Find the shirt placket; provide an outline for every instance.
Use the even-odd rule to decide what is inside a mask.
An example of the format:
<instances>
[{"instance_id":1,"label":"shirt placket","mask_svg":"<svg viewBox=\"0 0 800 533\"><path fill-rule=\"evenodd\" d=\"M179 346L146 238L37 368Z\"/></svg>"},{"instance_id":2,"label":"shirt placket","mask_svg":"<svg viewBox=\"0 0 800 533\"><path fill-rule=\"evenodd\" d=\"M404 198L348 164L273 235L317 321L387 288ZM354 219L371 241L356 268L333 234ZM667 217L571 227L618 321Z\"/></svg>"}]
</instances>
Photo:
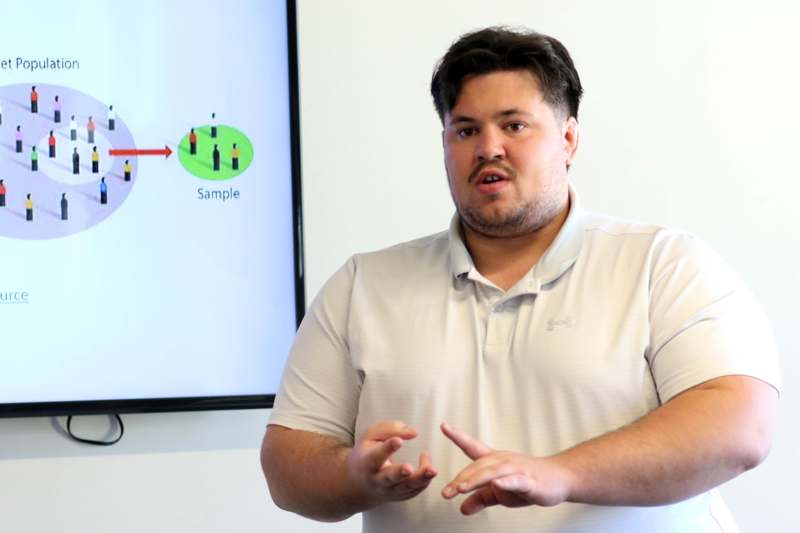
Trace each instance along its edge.
<instances>
[{"instance_id":1,"label":"shirt placket","mask_svg":"<svg viewBox=\"0 0 800 533\"><path fill-rule=\"evenodd\" d=\"M508 311L506 301L501 297L489 306L486 322L486 330L484 346L484 358L489 359L505 356L508 352L510 339L510 330L513 314Z\"/></svg>"}]
</instances>

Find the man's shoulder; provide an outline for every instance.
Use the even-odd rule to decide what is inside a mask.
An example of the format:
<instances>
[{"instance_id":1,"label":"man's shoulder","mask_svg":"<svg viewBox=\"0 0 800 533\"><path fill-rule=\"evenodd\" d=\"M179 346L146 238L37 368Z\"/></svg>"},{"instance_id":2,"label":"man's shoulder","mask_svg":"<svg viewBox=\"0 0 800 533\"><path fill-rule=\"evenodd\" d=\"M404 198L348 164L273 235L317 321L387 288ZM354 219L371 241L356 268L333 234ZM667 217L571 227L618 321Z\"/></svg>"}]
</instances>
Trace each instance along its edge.
<instances>
[{"instance_id":1,"label":"man's shoulder","mask_svg":"<svg viewBox=\"0 0 800 533\"><path fill-rule=\"evenodd\" d=\"M622 237L633 236L654 236L660 233L673 231L663 225L651 223L609 215L604 213L590 212L584 212L582 215L582 225L584 230L588 233L596 233Z\"/></svg>"},{"instance_id":2,"label":"man's shoulder","mask_svg":"<svg viewBox=\"0 0 800 533\"><path fill-rule=\"evenodd\" d=\"M420 269L433 264L439 264L449 256L449 239L447 230L401 243L374 251L355 254L352 259L356 266L378 266L382 268L398 269L403 271Z\"/></svg>"},{"instance_id":3,"label":"man's shoulder","mask_svg":"<svg viewBox=\"0 0 800 533\"><path fill-rule=\"evenodd\" d=\"M663 265L676 261L689 262L703 268L719 267L724 262L712 247L695 233L661 224L649 223L597 213L584 213L582 220L582 225L584 232L584 252L595 254L599 253L608 257L633 259L637 257L653 265Z\"/></svg>"},{"instance_id":4,"label":"man's shoulder","mask_svg":"<svg viewBox=\"0 0 800 533\"><path fill-rule=\"evenodd\" d=\"M696 235L690 232L665 225L618 217L602 213L590 212L583 212L582 217L582 226L585 238L590 240L608 238L620 242L639 242L648 247L664 245L671 243L690 248L702 246L702 240Z\"/></svg>"}]
</instances>

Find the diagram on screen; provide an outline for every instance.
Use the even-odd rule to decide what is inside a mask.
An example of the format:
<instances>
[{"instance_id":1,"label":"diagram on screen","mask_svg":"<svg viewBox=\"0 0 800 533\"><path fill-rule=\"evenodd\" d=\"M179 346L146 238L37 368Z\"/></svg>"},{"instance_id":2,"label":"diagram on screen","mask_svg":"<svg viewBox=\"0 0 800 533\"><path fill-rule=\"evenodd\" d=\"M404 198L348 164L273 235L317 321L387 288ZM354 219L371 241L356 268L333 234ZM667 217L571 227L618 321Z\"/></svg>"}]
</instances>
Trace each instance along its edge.
<instances>
[{"instance_id":1,"label":"diagram on screen","mask_svg":"<svg viewBox=\"0 0 800 533\"><path fill-rule=\"evenodd\" d=\"M136 110L120 110L111 102L103 102L85 93L60 85L31 83L0 86L0 236L24 239L51 239L74 234L94 226L106 219L124 203L136 182L140 158L151 156L165 158L173 154L170 147L137 147L133 135L122 117ZM253 160L253 147L246 135L234 127L219 123L212 111L204 123L190 129L181 140L178 149L180 164L194 178L217 181L232 179L245 171Z\"/></svg>"},{"instance_id":2,"label":"diagram on screen","mask_svg":"<svg viewBox=\"0 0 800 533\"><path fill-rule=\"evenodd\" d=\"M253 159L253 148L249 139L241 132L233 127L219 124L216 117L216 113L212 113L209 124L191 129L182 139L179 149L179 159L184 168L190 173L199 178L210 180L227 180L239 175L247 169Z\"/></svg>"}]
</instances>

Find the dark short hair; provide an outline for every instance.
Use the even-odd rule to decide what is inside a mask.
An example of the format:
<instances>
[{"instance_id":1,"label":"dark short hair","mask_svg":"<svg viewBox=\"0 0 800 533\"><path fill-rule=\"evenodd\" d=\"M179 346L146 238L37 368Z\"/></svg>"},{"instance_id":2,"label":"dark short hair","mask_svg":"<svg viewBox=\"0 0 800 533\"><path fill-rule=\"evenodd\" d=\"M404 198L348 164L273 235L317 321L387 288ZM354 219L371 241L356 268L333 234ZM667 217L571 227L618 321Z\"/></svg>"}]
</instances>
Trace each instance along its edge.
<instances>
[{"instance_id":1,"label":"dark short hair","mask_svg":"<svg viewBox=\"0 0 800 533\"><path fill-rule=\"evenodd\" d=\"M469 77L499 71L525 70L530 72L537 78L545 101L558 110L577 119L579 102L583 91L579 77L569 53L562 43L552 37L529 30L513 29L506 27L490 27L462 35L448 50L436 66L431 83L431 92L438 115L443 123L445 114L450 111L455 104L463 84Z\"/></svg>"}]
</instances>

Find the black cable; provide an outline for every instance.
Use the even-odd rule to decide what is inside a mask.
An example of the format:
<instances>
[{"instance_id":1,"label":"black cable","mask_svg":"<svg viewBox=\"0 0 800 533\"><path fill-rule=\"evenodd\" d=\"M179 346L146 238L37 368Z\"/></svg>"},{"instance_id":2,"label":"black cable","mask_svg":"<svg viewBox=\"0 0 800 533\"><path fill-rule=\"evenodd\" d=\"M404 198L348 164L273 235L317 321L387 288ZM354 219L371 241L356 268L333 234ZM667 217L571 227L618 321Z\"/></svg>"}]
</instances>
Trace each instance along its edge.
<instances>
[{"instance_id":1,"label":"black cable","mask_svg":"<svg viewBox=\"0 0 800 533\"><path fill-rule=\"evenodd\" d=\"M72 415L67 417L67 432L70 437L79 442L95 445L110 446L119 442L124 434L124 426L121 418L118 414L114 414L119 426L119 434L115 439L108 441L102 441L82 438L78 437L72 433L71 428Z\"/></svg>"}]
</instances>

